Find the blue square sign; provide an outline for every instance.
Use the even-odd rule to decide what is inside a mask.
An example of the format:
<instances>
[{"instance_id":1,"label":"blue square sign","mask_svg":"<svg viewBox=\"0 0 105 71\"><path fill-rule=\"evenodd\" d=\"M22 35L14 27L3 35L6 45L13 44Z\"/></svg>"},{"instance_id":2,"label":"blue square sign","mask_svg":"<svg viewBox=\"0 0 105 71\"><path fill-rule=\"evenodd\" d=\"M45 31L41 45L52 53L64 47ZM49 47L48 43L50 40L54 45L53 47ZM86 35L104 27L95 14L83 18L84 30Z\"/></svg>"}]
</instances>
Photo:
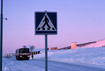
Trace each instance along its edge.
<instances>
[{"instance_id":1,"label":"blue square sign","mask_svg":"<svg viewBox=\"0 0 105 71\"><path fill-rule=\"evenodd\" d=\"M35 12L35 33L36 35L47 34L57 34L57 13L55 12Z\"/></svg>"}]
</instances>

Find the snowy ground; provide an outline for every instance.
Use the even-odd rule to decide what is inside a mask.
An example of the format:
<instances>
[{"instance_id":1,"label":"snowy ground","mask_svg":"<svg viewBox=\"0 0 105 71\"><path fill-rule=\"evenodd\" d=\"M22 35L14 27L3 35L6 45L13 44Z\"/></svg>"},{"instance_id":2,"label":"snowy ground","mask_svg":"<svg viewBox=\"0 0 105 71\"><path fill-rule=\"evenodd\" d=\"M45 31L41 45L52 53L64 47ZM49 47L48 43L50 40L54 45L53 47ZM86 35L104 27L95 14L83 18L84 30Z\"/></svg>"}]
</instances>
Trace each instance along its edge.
<instances>
[{"instance_id":1,"label":"snowy ground","mask_svg":"<svg viewBox=\"0 0 105 71\"><path fill-rule=\"evenodd\" d=\"M48 59L53 61L57 61L71 63L71 62L74 63L91 64L98 65L98 66L105 67L105 47L101 47L97 48L81 48L77 49L65 50L61 50L49 51L48 54ZM45 56L43 52L42 54L38 55L35 56L36 59L44 59L44 55Z\"/></svg>"},{"instance_id":2,"label":"snowy ground","mask_svg":"<svg viewBox=\"0 0 105 71\"><path fill-rule=\"evenodd\" d=\"M97 69L99 69L102 71L105 71L105 51L105 47L101 47L99 48L83 48L68 50L62 50L48 51L49 68L49 71L61 71L61 70L63 71L66 69L66 71L68 70L69 71L69 69L72 69L69 67L75 67L73 68L74 70L72 71L83 71L81 70L86 71L100 71ZM33 70L38 71L45 71L44 68L45 68L44 65L45 67L44 60L45 58L44 51L42 51L41 54L37 55L34 56L34 60L30 59L29 61L18 61L14 58L16 57L8 58L10 59L4 58L3 59L3 71L35 71ZM90 69L88 68L95 69L93 70L82 70L84 69L88 69L86 68ZM79 70L75 70L75 68L77 65ZM96 68L90 68L92 67L98 67ZM88 66L84 68L83 67L83 66ZM102 70L100 68L103 68L104 68L104 70L102 69ZM60 70L58 69L62 69ZM62 70L63 68L64 70ZM73 66L70 66L71 65ZM68 67L65 67L66 66Z\"/></svg>"},{"instance_id":3,"label":"snowy ground","mask_svg":"<svg viewBox=\"0 0 105 71\"><path fill-rule=\"evenodd\" d=\"M44 71L44 68L38 67L37 64L33 63L35 64L29 64L34 62L32 60L28 61L26 60L22 61L18 61L14 58L11 59L10 57L9 59L3 58L3 69L1 70L6 71L35 71L33 70L38 71Z\"/></svg>"}]
</instances>

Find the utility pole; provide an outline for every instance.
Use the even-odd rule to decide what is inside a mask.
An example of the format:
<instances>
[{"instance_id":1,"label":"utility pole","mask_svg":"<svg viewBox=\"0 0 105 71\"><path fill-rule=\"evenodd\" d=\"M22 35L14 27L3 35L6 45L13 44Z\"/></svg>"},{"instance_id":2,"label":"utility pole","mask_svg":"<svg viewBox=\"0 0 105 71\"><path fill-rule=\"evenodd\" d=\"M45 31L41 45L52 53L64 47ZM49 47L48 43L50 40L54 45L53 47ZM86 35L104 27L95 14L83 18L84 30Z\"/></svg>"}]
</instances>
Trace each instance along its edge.
<instances>
[{"instance_id":1,"label":"utility pole","mask_svg":"<svg viewBox=\"0 0 105 71\"><path fill-rule=\"evenodd\" d=\"M3 0L1 0L1 12L0 25L0 71L2 71L2 54L3 42Z\"/></svg>"}]
</instances>

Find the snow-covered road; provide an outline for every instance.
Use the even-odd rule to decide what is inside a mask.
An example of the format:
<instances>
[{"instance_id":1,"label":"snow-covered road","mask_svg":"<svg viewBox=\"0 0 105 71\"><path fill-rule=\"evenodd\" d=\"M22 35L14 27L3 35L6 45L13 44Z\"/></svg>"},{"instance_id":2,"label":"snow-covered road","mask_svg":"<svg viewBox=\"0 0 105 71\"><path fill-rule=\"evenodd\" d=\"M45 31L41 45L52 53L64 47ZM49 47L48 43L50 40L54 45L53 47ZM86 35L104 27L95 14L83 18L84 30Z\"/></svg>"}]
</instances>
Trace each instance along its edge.
<instances>
[{"instance_id":1,"label":"snow-covered road","mask_svg":"<svg viewBox=\"0 0 105 71\"><path fill-rule=\"evenodd\" d=\"M57 62L53 61L49 61L48 64L48 70L51 71L105 71L105 69L101 68L94 67L88 66L84 65L86 66L75 64L69 63ZM38 67L45 68L45 64L44 60L35 60L35 63ZM34 66L34 63L30 63L33 64Z\"/></svg>"},{"instance_id":2,"label":"snow-covered road","mask_svg":"<svg viewBox=\"0 0 105 71\"><path fill-rule=\"evenodd\" d=\"M10 60L5 59L8 61L9 61L9 63L5 63L4 68L3 66L3 71L45 71L45 62L46 61L37 59L26 61L28 60L24 61L19 61L8 59ZM78 64L67 63L52 61L48 61L48 71L105 71L105 69L101 68L94 67L90 66L87 66L85 65L86 66ZM6 67L7 65L7 69Z\"/></svg>"}]
</instances>

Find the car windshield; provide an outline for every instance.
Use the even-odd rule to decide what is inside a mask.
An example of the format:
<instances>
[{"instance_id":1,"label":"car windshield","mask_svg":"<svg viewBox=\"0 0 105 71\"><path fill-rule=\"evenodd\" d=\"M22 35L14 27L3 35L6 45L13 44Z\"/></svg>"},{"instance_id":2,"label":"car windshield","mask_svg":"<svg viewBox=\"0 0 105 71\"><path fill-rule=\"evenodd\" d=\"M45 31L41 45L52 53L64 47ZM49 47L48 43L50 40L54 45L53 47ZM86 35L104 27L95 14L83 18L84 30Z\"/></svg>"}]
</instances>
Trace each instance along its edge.
<instances>
[{"instance_id":1,"label":"car windshield","mask_svg":"<svg viewBox=\"0 0 105 71\"><path fill-rule=\"evenodd\" d=\"M29 49L27 48L23 48L19 50L19 53L29 53Z\"/></svg>"}]
</instances>

